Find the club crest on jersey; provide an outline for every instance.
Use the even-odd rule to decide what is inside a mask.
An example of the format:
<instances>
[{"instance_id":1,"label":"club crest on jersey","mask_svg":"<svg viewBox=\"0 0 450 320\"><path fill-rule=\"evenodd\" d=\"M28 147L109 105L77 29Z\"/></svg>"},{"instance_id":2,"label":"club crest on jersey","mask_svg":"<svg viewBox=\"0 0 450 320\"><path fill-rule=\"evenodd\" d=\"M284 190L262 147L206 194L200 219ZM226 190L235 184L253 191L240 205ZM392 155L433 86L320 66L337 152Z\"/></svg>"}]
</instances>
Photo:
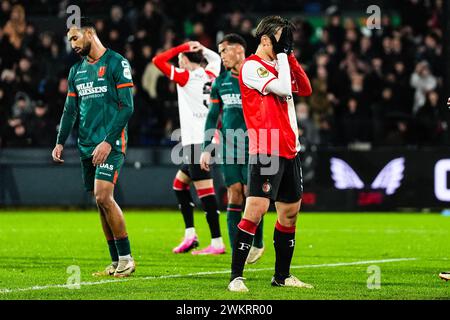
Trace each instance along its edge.
<instances>
[{"instance_id":1,"label":"club crest on jersey","mask_svg":"<svg viewBox=\"0 0 450 320\"><path fill-rule=\"evenodd\" d=\"M272 187L270 183L268 181L266 182L262 185L262 191L267 194L271 191Z\"/></svg>"},{"instance_id":2,"label":"club crest on jersey","mask_svg":"<svg viewBox=\"0 0 450 320\"><path fill-rule=\"evenodd\" d=\"M268 77L269 73L268 70L263 67L259 67L257 70L257 72L259 76L259 77L263 78Z\"/></svg>"},{"instance_id":3,"label":"club crest on jersey","mask_svg":"<svg viewBox=\"0 0 450 320\"><path fill-rule=\"evenodd\" d=\"M104 76L106 71L106 66L101 66L98 71L98 77L100 78Z\"/></svg>"}]
</instances>

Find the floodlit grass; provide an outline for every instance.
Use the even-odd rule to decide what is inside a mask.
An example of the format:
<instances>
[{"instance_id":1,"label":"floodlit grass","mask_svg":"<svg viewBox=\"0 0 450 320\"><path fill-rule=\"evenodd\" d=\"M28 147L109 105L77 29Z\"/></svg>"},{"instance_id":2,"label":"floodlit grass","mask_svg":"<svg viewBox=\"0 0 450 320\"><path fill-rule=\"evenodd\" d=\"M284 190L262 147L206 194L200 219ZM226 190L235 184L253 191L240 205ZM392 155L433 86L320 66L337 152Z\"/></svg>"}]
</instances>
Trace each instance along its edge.
<instances>
[{"instance_id":1,"label":"floodlit grass","mask_svg":"<svg viewBox=\"0 0 450 320\"><path fill-rule=\"evenodd\" d=\"M183 232L182 216L175 212L133 212L126 210L126 220L134 258L137 264L136 274L124 280L91 277L92 273L105 267L109 262L108 248L102 234L98 215L93 212L20 212L12 211L0 212L0 299L175 299L179 300L196 299L217 300L221 299L284 300L315 299L448 299L450 295L450 284L438 279L439 271L450 270L450 254L448 247L450 240L450 218L432 214L403 214L387 213L369 214L309 213L300 215L296 235L296 247L291 272L305 282L313 284L316 289L274 288L270 286L274 263L274 251L272 243L273 228L276 217L274 213L266 214L265 231L266 252L258 263L246 267L245 275L250 293L230 293L226 289L228 283L231 258L226 228L226 215L221 214L221 228L228 250L226 254L218 256L194 256L190 254L175 255L170 250L180 242ZM199 212L194 216L201 247L207 246L210 238L204 214ZM79 266L81 273L81 289L71 289L57 285L65 285L71 274L66 273L68 266ZM380 289L368 289L368 279L376 278L373 273L368 273L368 267L376 265L380 271Z\"/></svg>"}]
</instances>

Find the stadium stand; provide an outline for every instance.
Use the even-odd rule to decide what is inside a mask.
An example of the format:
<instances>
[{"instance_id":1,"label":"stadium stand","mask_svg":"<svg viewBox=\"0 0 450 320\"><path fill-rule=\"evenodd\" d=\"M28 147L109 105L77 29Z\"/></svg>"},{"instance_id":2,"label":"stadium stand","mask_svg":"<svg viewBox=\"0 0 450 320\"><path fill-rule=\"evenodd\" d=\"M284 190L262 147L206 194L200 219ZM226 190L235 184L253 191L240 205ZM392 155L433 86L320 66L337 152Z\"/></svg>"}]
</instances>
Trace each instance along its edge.
<instances>
[{"instance_id":1,"label":"stadium stand","mask_svg":"<svg viewBox=\"0 0 450 320\"><path fill-rule=\"evenodd\" d=\"M355 1L221 1L202 0L196 1L153 0L145 2L84 0L76 2L83 9L82 14L94 19L101 39L111 48L125 56L131 63L135 85L135 113L129 124L130 146L166 146L175 143L169 139L171 132L179 126L175 86L152 65L151 59L157 52L174 46L188 39L197 40L207 47L215 49L215 44L225 33L238 32L249 42L249 54L256 48L251 32L260 17L270 12L283 12L294 21L297 28L295 34L296 54L312 80L313 93L311 97L297 101L297 110L303 142L305 146L345 146L356 143L365 143L374 146L391 146L406 145L419 146L448 145L449 139L445 110L443 43L443 1L384 1L380 30L368 30L363 23L367 13L355 11ZM0 11L0 147L52 146L66 95L68 69L78 58L71 50L65 38L65 20L68 1L18 1L2 0ZM68 142L75 144L75 136Z\"/></svg>"}]
</instances>

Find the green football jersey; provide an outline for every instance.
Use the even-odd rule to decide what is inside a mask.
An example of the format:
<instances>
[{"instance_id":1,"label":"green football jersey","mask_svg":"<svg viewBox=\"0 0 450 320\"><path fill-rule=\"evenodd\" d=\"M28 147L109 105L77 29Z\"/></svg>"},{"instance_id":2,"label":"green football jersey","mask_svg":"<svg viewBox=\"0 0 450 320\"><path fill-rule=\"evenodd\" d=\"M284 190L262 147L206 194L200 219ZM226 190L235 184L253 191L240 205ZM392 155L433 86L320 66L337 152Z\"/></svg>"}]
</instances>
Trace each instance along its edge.
<instances>
[{"instance_id":1,"label":"green football jersey","mask_svg":"<svg viewBox=\"0 0 450 320\"><path fill-rule=\"evenodd\" d=\"M127 130L127 123L133 112L133 95L132 90L133 84L130 63L123 57L109 48L99 59L91 63L85 57L70 69L68 80L68 91L57 139L57 144L64 144L78 116L79 119L78 147L82 159L90 158L93 151L97 145L104 141L108 142L115 151L125 153L128 139Z\"/></svg>"},{"instance_id":2,"label":"green football jersey","mask_svg":"<svg viewBox=\"0 0 450 320\"><path fill-rule=\"evenodd\" d=\"M230 71L226 71L216 78L212 86L210 97L210 106L205 127L205 131L217 128L220 114L221 116L221 125L220 129L223 139L223 149L224 157L236 159L245 156L246 160L248 156L248 137L246 134L247 129L244 118L242 107L241 92L240 92L238 76L234 74ZM211 142L211 135L205 135L205 139L203 147L206 148ZM232 136L228 129L235 130ZM229 147L233 145L233 150Z\"/></svg>"}]
</instances>

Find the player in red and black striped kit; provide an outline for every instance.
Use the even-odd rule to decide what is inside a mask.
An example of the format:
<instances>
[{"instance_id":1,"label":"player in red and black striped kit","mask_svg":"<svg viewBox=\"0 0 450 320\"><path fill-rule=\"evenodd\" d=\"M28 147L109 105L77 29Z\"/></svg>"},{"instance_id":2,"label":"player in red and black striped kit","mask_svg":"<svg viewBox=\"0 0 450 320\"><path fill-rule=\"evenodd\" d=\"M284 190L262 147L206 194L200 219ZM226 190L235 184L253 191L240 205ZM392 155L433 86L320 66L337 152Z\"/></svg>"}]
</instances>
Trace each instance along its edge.
<instances>
[{"instance_id":1,"label":"player in red and black striped kit","mask_svg":"<svg viewBox=\"0 0 450 320\"><path fill-rule=\"evenodd\" d=\"M275 269L272 285L308 288L313 288L290 274L290 266L294 250L297 215L300 209L303 188L300 157L298 153L300 149L295 109L292 94L295 93L300 96L309 96L312 91L309 79L292 52L293 47L292 24L277 15L263 18L256 30L256 36L260 42L256 53L245 60L240 73L240 85L244 117L248 130L250 149L249 182L249 193L243 217L238 226L239 229L233 251L231 279L228 289L232 291L248 291L242 277L245 262L251 246L256 229L262 217L269 207L271 200L276 202L277 218L274 233L274 244L276 256Z\"/></svg>"}]
</instances>

